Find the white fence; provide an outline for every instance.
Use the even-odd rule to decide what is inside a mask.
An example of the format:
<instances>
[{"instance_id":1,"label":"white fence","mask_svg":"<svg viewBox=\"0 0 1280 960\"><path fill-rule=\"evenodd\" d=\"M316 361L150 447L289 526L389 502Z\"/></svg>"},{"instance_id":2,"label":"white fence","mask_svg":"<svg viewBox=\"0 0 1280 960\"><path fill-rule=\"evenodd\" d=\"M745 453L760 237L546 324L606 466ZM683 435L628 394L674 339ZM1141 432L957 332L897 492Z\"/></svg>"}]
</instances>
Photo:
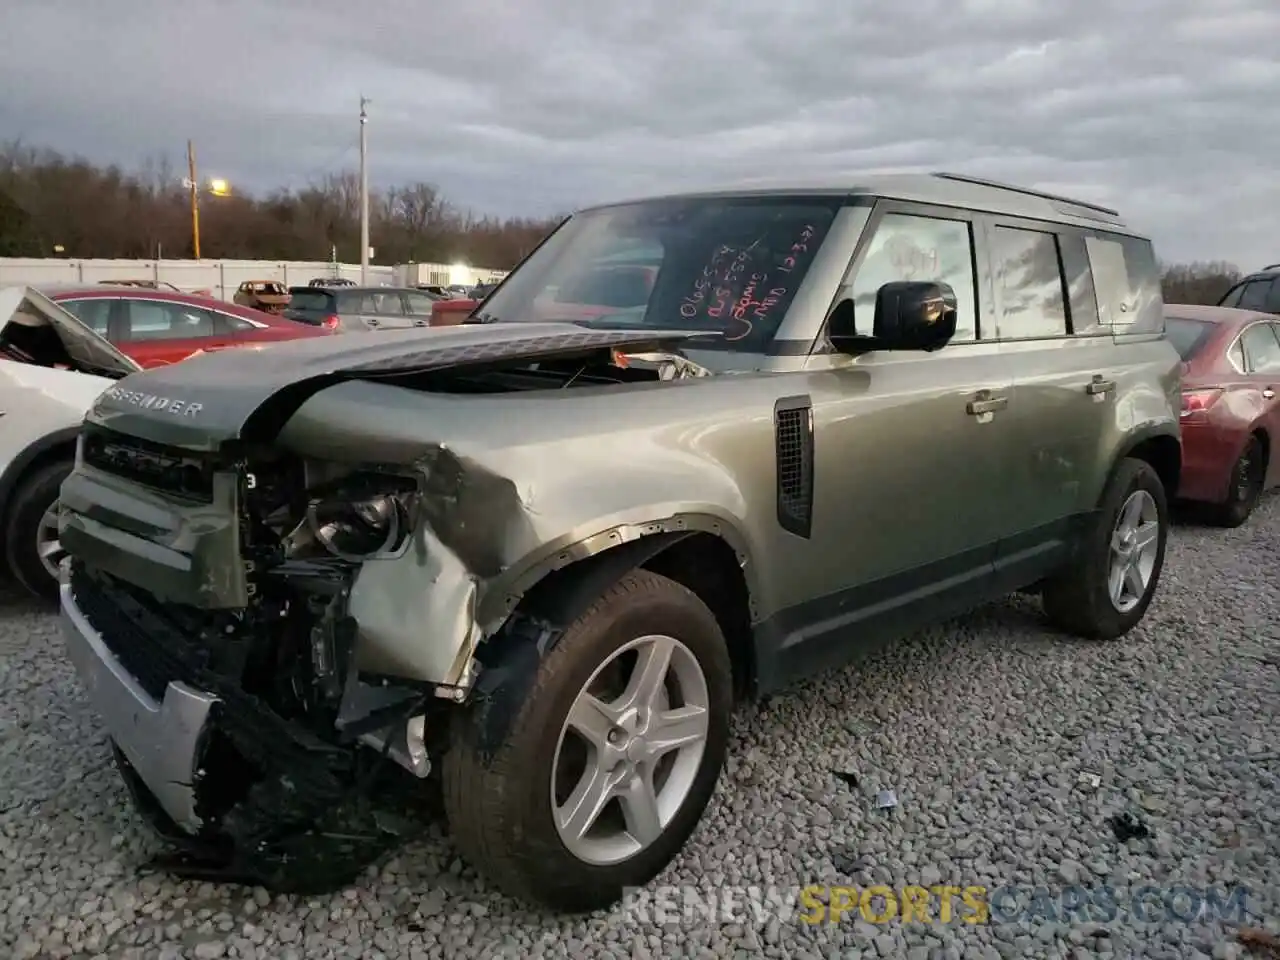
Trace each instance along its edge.
<instances>
[{"instance_id":1,"label":"white fence","mask_svg":"<svg viewBox=\"0 0 1280 960\"><path fill-rule=\"evenodd\" d=\"M341 277L360 283L360 266L322 261L186 260L42 259L0 258L0 286L23 285L42 287L100 283L124 280L150 280L171 284L186 292L198 292L230 301L240 284L248 280L278 280L293 286L306 285L311 279ZM434 281L410 279L411 274L447 275L450 279L433 282L472 284L501 273L484 269L432 264L414 264L409 272L404 267L374 266L369 267L369 284L381 285Z\"/></svg>"}]
</instances>

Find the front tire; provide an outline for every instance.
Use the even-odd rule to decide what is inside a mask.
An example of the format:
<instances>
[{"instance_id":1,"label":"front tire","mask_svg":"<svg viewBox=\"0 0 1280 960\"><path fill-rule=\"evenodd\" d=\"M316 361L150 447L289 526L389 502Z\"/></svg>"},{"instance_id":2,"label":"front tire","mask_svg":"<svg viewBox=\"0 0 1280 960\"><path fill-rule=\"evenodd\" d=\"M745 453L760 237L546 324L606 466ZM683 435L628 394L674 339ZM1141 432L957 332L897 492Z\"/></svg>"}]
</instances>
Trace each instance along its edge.
<instances>
[{"instance_id":1,"label":"front tire","mask_svg":"<svg viewBox=\"0 0 1280 960\"><path fill-rule=\"evenodd\" d=\"M1234 465L1227 499L1223 503L1214 505L1210 512L1210 518L1213 523L1224 528L1240 527L1252 513L1263 491L1267 469L1266 455L1258 437L1252 436Z\"/></svg>"},{"instance_id":2,"label":"front tire","mask_svg":"<svg viewBox=\"0 0 1280 960\"><path fill-rule=\"evenodd\" d=\"M713 793L724 762L732 703L732 674L726 643L714 616L699 598L680 584L647 571L633 571L606 592L542 655L529 642L499 663L485 667L502 677L458 718L443 767L445 807L455 843L468 860L509 895L559 911L578 912L608 907L623 898L625 888L646 885L676 857L697 825Z\"/></svg>"},{"instance_id":3,"label":"front tire","mask_svg":"<svg viewBox=\"0 0 1280 960\"><path fill-rule=\"evenodd\" d=\"M5 560L15 578L34 595L48 602L56 603L58 598L58 565L65 554L59 542L57 524L57 505L61 484L74 468L71 460L61 460L36 469L22 480L13 498L5 524Z\"/></svg>"},{"instance_id":4,"label":"front tire","mask_svg":"<svg viewBox=\"0 0 1280 960\"><path fill-rule=\"evenodd\" d=\"M1043 606L1051 623L1067 632L1088 639L1112 640L1124 635L1142 619L1156 590L1162 569L1171 521L1163 483L1153 467L1144 461L1128 457L1119 463L1107 486L1092 526L1068 568L1045 585Z\"/></svg>"}]
</instances>

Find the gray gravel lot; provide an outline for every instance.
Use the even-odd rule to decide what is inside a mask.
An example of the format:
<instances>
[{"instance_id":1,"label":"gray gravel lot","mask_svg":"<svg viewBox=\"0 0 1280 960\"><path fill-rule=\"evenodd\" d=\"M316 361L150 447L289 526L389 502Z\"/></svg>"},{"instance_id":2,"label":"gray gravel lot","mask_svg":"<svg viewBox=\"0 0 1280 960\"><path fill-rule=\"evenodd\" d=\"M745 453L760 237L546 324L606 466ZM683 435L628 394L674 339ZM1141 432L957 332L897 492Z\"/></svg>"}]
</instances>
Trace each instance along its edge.
<instances>
[{"instance_id":1,"label":"gray gravel lot","mask_svg":"<svg viewBox=\"0 0 1280 960\"><path fill-rule=\"evenodd\" d=\"M1111 922L1040 916L1018 922L1009 904L997 924L869 924L855 912L837 924L812 925L740 909L711 919L649 902L570 923L528 913L493 893L459 862L439 831L370 872L362 884L323 899L271 898L264 891L182 882L137 871L156 846L129 809L100 731L63 656L53 616L9 595L0 604L0 957L212 958L574 956L977 957L1234 957L1236 925L1280 928L1280 683L1280 497L1273 497L1237 532L1181 526L1175 533L1157 600L1141 628L1115 645L1089 645L1047 633L1031 600L1011 600L911 639L866 663L803 685L737 718L731 764L694 842L662 882L790 889L810 884L926 884L1114 888L1120 903L1142 887L1247 886L1252 918L1179 921L1162 909L1143 917L1125 909ZM1106 819L1127 809L1141 814L1152 835L1119 843ZM894 789L899 805L891 815L874 810L877 790ZM833 769L857 774L856 787L833 776ZM1185 895L1177 912L1195 912Z\"/></svg>"}]
</instances>

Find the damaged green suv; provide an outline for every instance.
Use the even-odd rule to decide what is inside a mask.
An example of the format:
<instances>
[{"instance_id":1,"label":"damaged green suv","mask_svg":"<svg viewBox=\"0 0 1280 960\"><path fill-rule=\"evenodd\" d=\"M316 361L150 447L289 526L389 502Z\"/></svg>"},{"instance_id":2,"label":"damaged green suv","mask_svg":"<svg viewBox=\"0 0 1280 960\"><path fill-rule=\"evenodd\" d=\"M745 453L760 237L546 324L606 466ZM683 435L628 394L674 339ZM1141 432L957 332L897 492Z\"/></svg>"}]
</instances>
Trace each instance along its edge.
<instances>
[{"instance_id":1,"label":"damaged green suv","mask_svg":"<svg viewBox=\"0 0 1280 960\"><path fill-rule=\"evenodd\" d=\"M212 354L130 376L105 392L85 418L74 471L61 489L65 640L139 809L180 850L174 866L294 890L337 882L403 837L438 776L452 836L469 860L510 893L568 911L605 906L662 871L694 831L722 771L734 700L764 693L930 623L1019 589L1041 592L1048 619L1073 635L1117 639L1141 620L1159 581L1179 464L1179 358L1166 339L1152 246L1103 207L945 173L675 196L588 209L563 223L458 327L317 339Z\"/></svg>"}]
</instances>

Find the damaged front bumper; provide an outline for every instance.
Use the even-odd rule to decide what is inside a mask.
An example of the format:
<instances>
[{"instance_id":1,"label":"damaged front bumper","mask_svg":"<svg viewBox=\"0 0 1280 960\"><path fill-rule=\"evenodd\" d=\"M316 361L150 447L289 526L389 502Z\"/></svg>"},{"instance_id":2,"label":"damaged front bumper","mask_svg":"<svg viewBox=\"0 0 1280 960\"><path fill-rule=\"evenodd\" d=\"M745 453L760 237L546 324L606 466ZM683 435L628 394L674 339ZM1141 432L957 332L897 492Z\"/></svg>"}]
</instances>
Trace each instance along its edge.
<instances>
[{"instance_id":1,"label":"damaged front bumper","mask_svg":"<svg viewBox=\"0 0 1280 960\"><path fill-rule=\"evenodd\" d=\"M401 843L421 818L406 815L417 802L399 770L383 762L398 749L402 767L417 763L420 777L430 768L421 745L422 719L406 717L358 737L379 752L321 740L299 723L284 719L260 700L202 666L198 651L184 643L159 613L122 591L111 590L108 578L67 567L60 586L62 630L67 650L93 705L112 738L126 781L149 825L184 851L195 873L261 884L276 890L326 890L345 882L374 857ZM417 736L419 750L406 742Z\"/></svg>"}]
</instances>

